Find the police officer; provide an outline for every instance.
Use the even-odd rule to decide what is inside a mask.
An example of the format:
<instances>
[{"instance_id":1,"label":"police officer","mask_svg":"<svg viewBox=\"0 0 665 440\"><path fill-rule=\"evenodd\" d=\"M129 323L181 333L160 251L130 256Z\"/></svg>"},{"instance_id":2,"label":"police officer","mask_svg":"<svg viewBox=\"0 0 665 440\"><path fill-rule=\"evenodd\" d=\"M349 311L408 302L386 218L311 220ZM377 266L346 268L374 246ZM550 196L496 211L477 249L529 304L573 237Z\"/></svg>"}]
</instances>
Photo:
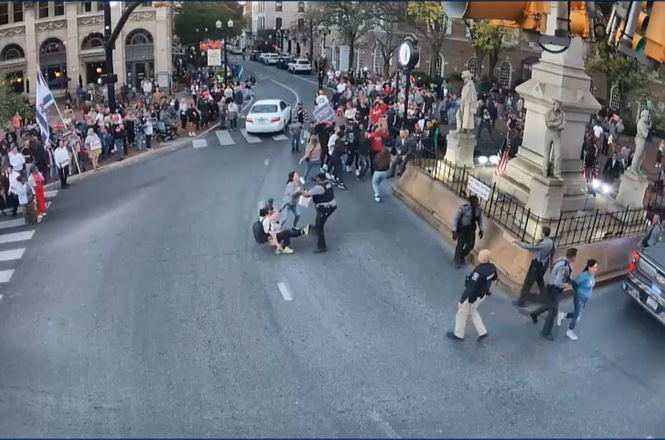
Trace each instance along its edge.
<instances>
[{"instance_id":1,"label":"police officer","mask_svg":"<svg viewBox=\"0 0 665 440\"><path fill-rule=\"evenodd\" d=\"M464 337L467 319L471 316L472 321L478 333L478 342L484 339L489 335L478 312L478 308L490 293L490 289L491 283L498 280L498 275L495 267L490 261L491 254L489 250L483 249L478 254L478 264L467 278L464 292L458 304L458 311L456 317L455 328L454 332L448 332L447 337L453 340L461 341Z\"/></svg>"},{"instance_id":2,"label":"police officer","mask_svg":"<svg viewBox=\"0 0 665 440\"><path fill-rule=\"evenodd\" d=\"M571 287L570 283L572 272L572 265L576 259L578 251L576 248L570 248L566 253L565 258L561 258L556 261L551 269L547 290L546 304L542 306L530 313L530 316L535 325L538 323L538 316L548 311L547 318L542 330L541 335L546 339L553 341L552 330L555 318L558 316L558 307L564 290Z\"/></svg>"},{"instance_id":3,"label":"police officer","mask_svg":"<svg viewBox=\"0 0 665 440\"><path fill-rule=\"evenodd\" d=\"M513 243L519 247L528 250L532 252L533 258L530 265L524 280L519 299L513 301L513 305L521 308L525 306L526 301L526 297L529 293L534 282L538 285L541 295L546 298L547 292L544 282L544 276L551 262L555 250L554 241L550 238L551 230L549 226L543 226L541 230L542 238L537 244L533 245L515 240Z\"/></svg>"},{"instance_id":4,"label":"police officer","mask_svg":"<svg viewBox=\"0 0 665 440\"><path fill-rule=\"evenodd\" d=\"M333 185L327 178L325 173L319 173L316 178L316 185L311 189L300 194L305 197L311 197L316 209L316 217L315 224L311 227L316 231L318 239L316 253L321 253L326 252L327 248L324 233L324 227L327 220L337 208L337 204L335 199Z\"/></svg>"},{"instance_id":5,"label":"police officer","mask_svg":"<svg viewBox=\"0 0 665 440\"><path fill-rule=\"evenodd\" d=\"M456 268L460 268L465 261L466 256L471 252L475 244L476 226L479 230L479 238L483 239L482 213L478 205L479 203L477 196L472 195L468 198L468 202L459 208L453 220L454 229L453 234L453 240L457 241L454 258L454 263Z\"/></svg>"}]
</instances>

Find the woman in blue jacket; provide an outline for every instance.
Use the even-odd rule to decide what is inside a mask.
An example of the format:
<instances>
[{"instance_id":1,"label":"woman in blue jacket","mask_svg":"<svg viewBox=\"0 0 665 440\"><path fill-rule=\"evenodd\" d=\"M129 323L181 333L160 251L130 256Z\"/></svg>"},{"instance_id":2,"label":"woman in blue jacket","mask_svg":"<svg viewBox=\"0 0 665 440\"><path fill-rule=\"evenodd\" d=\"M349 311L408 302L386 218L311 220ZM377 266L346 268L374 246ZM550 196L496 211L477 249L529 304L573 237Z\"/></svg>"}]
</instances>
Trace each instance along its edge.
<instances>
[{"instance_id":1,"label":"woman in blue jacket","mask_svg":"<svg viewBox=\"0 0 665 440\"><path fill-rule=\"evenodd\" d=\"M582 273L570 282L575 290L574 303L574 311L567 313L559 312L557 320L557 324L559 327L564 319L572 319L565 336L576 342L577 337L574 331L576 324L590 297L595 284L595 274L598 268L597 261L593 259L590 259Z\"/></svg>"}]
</instances>

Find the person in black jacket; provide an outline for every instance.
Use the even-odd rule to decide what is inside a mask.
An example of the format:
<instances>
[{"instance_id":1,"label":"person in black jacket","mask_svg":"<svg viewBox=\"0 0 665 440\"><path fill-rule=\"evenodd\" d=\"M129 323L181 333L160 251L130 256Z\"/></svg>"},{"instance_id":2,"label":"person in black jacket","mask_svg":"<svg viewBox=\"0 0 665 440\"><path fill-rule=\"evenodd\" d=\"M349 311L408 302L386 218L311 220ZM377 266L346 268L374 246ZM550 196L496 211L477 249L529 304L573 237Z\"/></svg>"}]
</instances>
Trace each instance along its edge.
<instances>
[{"instance_id":1,"label":"person in black jacket","mask_svg":"<svg viewBox=\"0 0 665 440\"><path fill-rule=\"evenodd\" d=\"M484 249L479 252L477 259L479 263L467 278L465 289L458 304L458 311L456 315L455 330L447 333L447 337L453 340L462 341L464 338L467 320L470 314L473 323L479 335L477 340L481 341L487 337L488 333L478 312L479 305L483 303L487 296L491 295L490 289L491 283L498 280L498 275L495 267L490 261L491 253L488 249Z\"/></svg>"}]
</instances>

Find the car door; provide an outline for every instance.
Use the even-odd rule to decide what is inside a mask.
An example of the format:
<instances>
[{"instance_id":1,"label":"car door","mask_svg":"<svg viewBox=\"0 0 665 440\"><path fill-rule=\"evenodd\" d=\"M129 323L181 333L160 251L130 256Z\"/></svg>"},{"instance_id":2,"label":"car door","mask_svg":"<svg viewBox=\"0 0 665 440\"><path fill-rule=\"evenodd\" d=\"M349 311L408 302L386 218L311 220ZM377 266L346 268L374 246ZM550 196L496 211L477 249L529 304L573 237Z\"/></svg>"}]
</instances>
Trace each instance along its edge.
<instances>
[{"instance_id":1,"label":"car door","mask_svg":"<svg viewBox=\"0 0 665 440\"><path fill-rule=\"evenodd\" d=\"M285 125L289 120L290 107L284 102L280 100L280 104L279 104L281 112L282 119L285 121Z\"/></svg>"}]
</instances>

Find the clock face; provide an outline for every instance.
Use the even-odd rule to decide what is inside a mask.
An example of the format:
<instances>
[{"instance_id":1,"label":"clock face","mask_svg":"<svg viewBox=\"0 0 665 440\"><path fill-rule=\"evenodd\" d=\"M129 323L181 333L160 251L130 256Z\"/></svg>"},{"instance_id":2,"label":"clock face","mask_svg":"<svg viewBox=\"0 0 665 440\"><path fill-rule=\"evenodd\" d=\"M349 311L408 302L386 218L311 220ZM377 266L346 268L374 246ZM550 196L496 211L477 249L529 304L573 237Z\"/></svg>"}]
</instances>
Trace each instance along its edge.
<instances>
[{"instance_id":1,"label":"clock face","mask_svg":"<svg viewBox=\"0 0 665 440\"><path fill-rule=\"evenodd\" d=\"M405 42L400 46L399 53L399 62L404 66L405 66L409 63L411 56L411 49L409 44Z\"/></svg>"}]
</instances>

